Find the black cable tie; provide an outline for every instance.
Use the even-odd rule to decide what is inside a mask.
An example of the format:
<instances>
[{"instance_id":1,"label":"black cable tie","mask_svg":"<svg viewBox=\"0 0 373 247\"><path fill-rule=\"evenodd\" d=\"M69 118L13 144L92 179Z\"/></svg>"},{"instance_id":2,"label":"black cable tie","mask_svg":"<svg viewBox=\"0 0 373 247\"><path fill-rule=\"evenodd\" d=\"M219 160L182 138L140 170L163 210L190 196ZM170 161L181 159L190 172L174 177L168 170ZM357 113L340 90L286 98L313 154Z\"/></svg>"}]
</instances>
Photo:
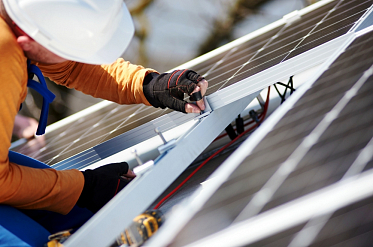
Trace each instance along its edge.
<instances>
[{"instance_id":1,"label":"black cable tie","mask_svg":"<svg viewBox=\"0 0 373 247\"><path fill-rule=\"evenodd\" d=\"M244 132L244 122L243 118L239 115L238 116L236 119L236 130L238 134L240 134Z\"/></svg>"},{"instance_id":2,"label":"black cable tie","mask_svg":"<svg viewBox=\"0 0 373 247\"><path fill-rule=\"evenodd\" d=\"M226 132L231 140L234 140L237 136L237 135L232 125L230 123L225 129Z\"/></svg>"}]
</instances>

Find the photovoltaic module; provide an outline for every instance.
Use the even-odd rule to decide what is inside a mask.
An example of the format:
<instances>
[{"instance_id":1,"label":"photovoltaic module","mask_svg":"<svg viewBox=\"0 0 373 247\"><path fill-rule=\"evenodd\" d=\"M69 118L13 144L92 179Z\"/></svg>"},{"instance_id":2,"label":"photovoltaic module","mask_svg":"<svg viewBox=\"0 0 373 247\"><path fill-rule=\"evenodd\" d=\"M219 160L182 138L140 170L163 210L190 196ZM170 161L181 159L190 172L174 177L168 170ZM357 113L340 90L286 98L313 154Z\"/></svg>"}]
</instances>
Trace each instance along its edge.
<instances>
[{"instance_id":1,"label":"photovoltaic module","mask_svg":"<svg viewBox=\"0 0 373 247\"><path fill-rule=\"evenodd\" d=\"M190 121L195 121L193 128L179 138L175 148L157 158L153 170L134 180L67 241L65 246L107 246L136 216L144 211L174 180L258 94L261 90L283 79L316 66L320 66L318 72L290 98L238 149L225 161L213 176L212 187L193 196L193 203L188 203L173 212L171 217L149 243L158 246L233 246L309 246L330 246L335 245L362 246L371 244L372 218L371 214L373 189L371 172L373 148L372 101L372 34L372 0L326 0L290 14L272 24L179 67L193 69L205 77L210 82L206 97L212 108L211 114L195 122L196 115L179 113L140 105L122 106L106 102L99 103L80 116L76 115L50 127L42 144L34 140L12 146L12 150L28 155L46 163L57 169L84 168L155 136L154 128L158 127L163 131L170 130Z\"/></svg>"}]
</instances>

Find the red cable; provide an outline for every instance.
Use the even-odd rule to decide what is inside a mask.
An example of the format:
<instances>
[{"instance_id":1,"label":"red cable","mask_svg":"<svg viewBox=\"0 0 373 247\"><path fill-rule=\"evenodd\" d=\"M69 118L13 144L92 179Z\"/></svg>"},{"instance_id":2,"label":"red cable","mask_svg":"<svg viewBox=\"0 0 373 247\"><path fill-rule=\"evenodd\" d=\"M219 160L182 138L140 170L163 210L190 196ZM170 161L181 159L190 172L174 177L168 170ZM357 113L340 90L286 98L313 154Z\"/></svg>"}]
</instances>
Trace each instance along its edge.
<instances>
[{"instance_id":1,"label":"red cable","mask_svg":"<svg viewBox=\"0 0 373 247\"><path fill-rule=\"evenodd\" d=\"M204 165L218 154L228 147L236 141L241 137L258 126L257 122L256 124L239 135L237 137L221 148L213 154L202 163L185 179L173 190L160 201L158 203L154 208L154 209L158 209L163 203L165 201L170 197L188 181L197 171L201 169ZM262 113L259 118L262 122L267 112L269 101L270 87L268 87L268 90L267 97L263 112Z\"/></svg>"}]
</instances>

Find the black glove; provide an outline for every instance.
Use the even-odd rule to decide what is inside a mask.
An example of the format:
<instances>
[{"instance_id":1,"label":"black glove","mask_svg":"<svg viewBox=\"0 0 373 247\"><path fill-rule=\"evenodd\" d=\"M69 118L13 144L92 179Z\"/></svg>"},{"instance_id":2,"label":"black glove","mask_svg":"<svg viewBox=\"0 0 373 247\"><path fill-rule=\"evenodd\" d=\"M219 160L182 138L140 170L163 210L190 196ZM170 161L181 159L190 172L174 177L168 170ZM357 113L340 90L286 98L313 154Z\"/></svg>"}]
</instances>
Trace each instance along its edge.
<instances>
[{"instance_id":1,"label":"black glove","mask_svg":"<svg viewBox=\"0 0 373 247\"><path fill-rule=\"evenodd\" d=\"M85 181L84 185L83 190L77 203L78 206L84 208L84 207L95 213L102 207L111 199L122 189L130 182L120 176L128 173L129 167L125 161L120 163L116 163L110 164L97 168L93 170L86 170L82 172L84 176Z\"/></svg>"},{"instance_id":2,"label":"black glove","mask_svg":"<svg viewBox=\"0 0 373 247\"><path fill-rule=\"evenodd\" d=\"M162 73L164 74L151 73L146 76L143 83L143 91L146 98L152 106L157 107L165 108L167 107L185 113L185 104L188 103L184 101L184 93L190 95L191 95L190 100L195 101L201 100L202 98L200 91L196 93L191 94L197 86L197 83L204 79L204 78L199 75L195 72L191 70L176 70L171 73Z\"/></svg>"}]
</instances>

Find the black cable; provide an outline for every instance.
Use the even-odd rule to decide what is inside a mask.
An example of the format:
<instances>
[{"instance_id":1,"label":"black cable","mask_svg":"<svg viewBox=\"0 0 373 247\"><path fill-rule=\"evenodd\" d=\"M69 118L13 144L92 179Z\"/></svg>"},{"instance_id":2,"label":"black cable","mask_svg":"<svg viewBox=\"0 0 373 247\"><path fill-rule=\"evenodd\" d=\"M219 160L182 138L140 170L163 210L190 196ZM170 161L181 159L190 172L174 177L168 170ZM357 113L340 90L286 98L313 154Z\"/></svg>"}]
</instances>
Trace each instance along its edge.
<instances>
[{"instance_id":1,"label":"black cable","mask_svg":"<svg viewBox=\"0 0 373 247\"><path fill-rule=\"evenodd\" d=\"M296 91L293 84L293 76L290 76L289 80L287 84L281 83L283 82L278 82L274 84L274 86L281 99L281 105L286 99L287 88L288 89L290 89L290 94L291 96L293 92ZM283 94L282 95L276 85L277 84L285 87L285 90Z\"/></svg>"}]
</instances>

